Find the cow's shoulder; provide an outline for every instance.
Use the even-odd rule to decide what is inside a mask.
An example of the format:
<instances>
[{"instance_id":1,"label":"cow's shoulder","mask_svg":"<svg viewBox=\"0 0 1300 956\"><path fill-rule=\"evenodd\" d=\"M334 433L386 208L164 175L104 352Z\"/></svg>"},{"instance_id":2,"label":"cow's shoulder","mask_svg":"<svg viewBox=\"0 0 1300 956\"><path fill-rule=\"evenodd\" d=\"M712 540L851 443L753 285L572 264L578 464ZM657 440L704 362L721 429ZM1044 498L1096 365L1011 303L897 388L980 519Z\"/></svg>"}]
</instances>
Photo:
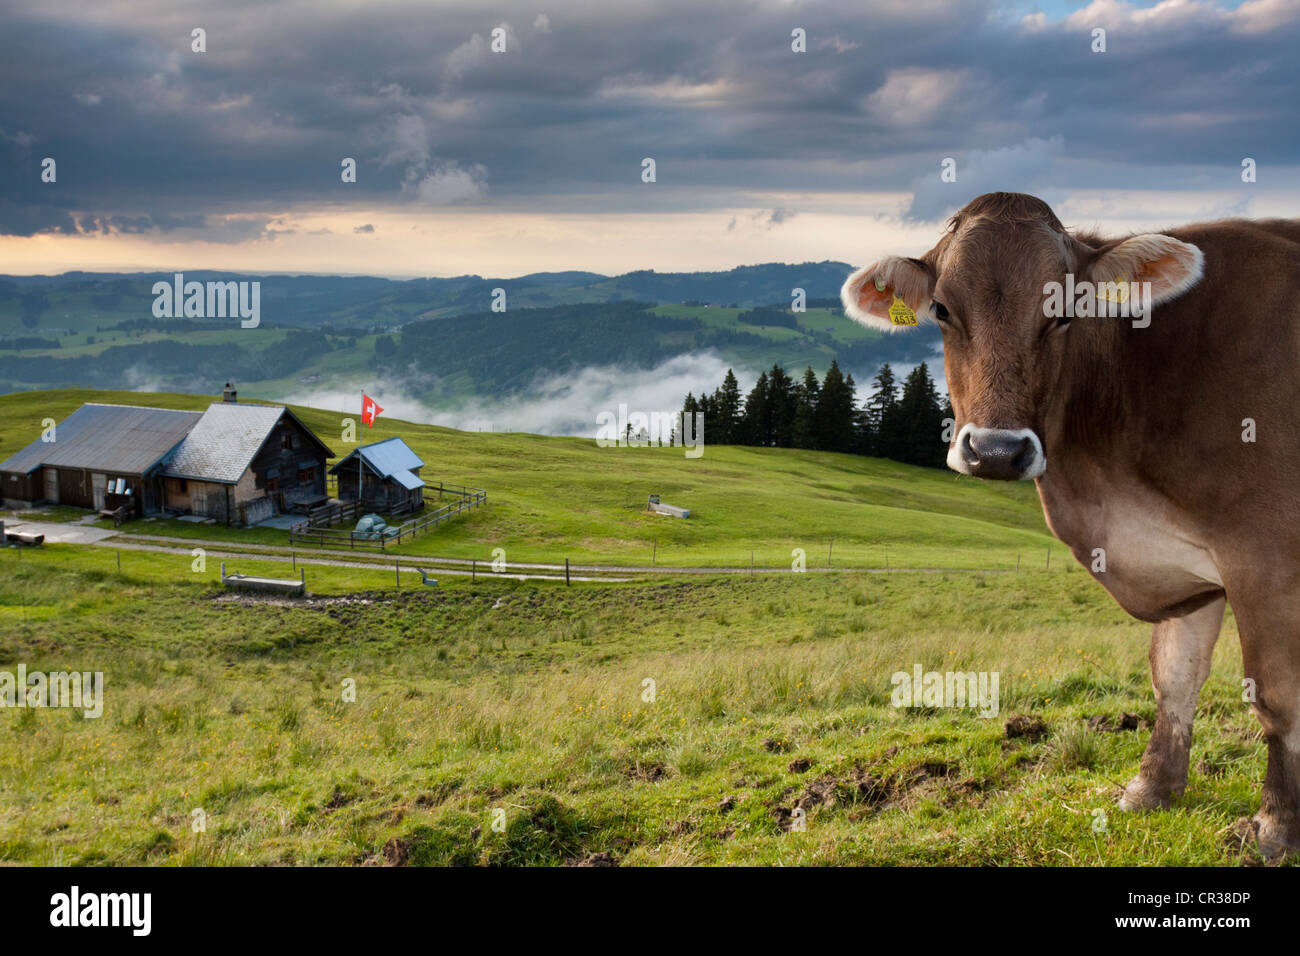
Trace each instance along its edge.
<instances>
[{"instance_id":1,"label":"cow's shoulder","mask_svg":"<svg viewBox=\"0 0 1300 956\"><path fill-rule=\"evenodd\" d=\"M1273 218L1256 220L1241 218L1231 218L1182 226L1162 231L1167 235L1189 243L1232 244L1240 246L1245 252L1255 248L1261 251L1275 250L1283 252L1300 250L1300 219Z\"/></svg>"}]
</instances>

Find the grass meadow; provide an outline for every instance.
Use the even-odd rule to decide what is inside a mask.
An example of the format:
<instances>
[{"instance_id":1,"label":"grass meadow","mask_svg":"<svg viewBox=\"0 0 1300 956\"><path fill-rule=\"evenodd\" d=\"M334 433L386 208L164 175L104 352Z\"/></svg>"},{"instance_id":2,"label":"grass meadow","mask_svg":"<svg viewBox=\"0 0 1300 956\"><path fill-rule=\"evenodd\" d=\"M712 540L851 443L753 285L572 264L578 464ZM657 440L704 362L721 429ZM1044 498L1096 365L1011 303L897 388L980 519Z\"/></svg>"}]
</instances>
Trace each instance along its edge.
<instances>
[{"instance_id":1,"label":"grass meadow","mask_svg":"<svg viewBox=\"0 0 1300 956\"><path fill-rule=\"evenodd\" d=\"M1154 711L1146 660L1147 628L1127 619L1083 572L785 575L565 586L544 582L450 580L436 590L348 580L343 569L305 605L235 601L211 583L78 567L54 546L49 553L0 553L1 659L48 671L78 669L104 672L104 716L89 720L72 710L13 709L0 724L0 859L26 864L823 864L1118 865L1235 863L1244 857L1228 828L1255 809L1265 758L1254 718L1239 698L1240 654L1230 619L1202 700L1188 793L1170 812L1130 816L1113 808L1120 786L1134 773ZM926 670L998 671L1001 713L986 720L971 710L891 707L891 674L919 664Z\"/></svg>"},{"instance_id":2,"label":"grass meadow","mask_svg":"<svg viewBox=\"0 0 1300 956\"><path fill-rule=\"evenodd\" d=\"M217 557L195 571L188 553L121 550L67 545L0 550L0 670L90 671L104 674L103 716L89 719L75 709L0 708L0 862L27 864L449 865L680 864L1230 865L1255 858L1233 835L1233 822L1256 811L1266 749L1240 690L1241 662L1230 614L1200 706L1188 793L1168 812L1125 816L1114 808L1121 787L1136 771L1155 711L1146 656L1150 628L1128 618L1057 543L1053 551L1031 486L982 484L944 473L844 455L712 447L697 461L674 449L602 449L575 439L470 434L382 419L368 439L402 434L427 461L426 477L487 488L489 504L398 550L416 564L420 555L487 559L500 546L511 560L645 565L708 566L790 568L793 548L804 548L810 573L684 574L587 583L442 576L434 589L409 572L397 588L392 568L309 567L309 601L243 599L220 588ZM0 396L0 457L11 453L86 400L204 407L209 398L72 391ZM998 673L999 714L984 718L973 708L892 706L892 674L922 670ZM284 532L134 521L125 532L284 545ZM251 554L228 560L232 570L285 577L288 567ZM643 510L649 492L694 511L687 521L653 517ZM331 443L340 415L304 408L305 420Z\"/></svg>"}]
</instances>

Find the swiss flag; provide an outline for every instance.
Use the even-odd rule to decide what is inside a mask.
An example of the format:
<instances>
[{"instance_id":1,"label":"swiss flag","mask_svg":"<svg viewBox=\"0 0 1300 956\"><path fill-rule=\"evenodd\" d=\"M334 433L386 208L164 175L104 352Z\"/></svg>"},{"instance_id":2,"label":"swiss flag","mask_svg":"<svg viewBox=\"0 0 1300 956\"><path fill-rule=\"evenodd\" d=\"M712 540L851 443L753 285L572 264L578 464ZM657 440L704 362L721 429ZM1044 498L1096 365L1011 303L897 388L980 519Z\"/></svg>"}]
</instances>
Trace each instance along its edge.
<instances>
[{"instance_id":1,"label":"swiss flag","mask_svg":"<svg viewBox=\"0 0 1300 956\"><path fill-rule=\"evenodd\" d=\"M362 423L372 428L376 417L385 410L368 396L363 393L363 404Z\"/></svg>"}]
</instances>

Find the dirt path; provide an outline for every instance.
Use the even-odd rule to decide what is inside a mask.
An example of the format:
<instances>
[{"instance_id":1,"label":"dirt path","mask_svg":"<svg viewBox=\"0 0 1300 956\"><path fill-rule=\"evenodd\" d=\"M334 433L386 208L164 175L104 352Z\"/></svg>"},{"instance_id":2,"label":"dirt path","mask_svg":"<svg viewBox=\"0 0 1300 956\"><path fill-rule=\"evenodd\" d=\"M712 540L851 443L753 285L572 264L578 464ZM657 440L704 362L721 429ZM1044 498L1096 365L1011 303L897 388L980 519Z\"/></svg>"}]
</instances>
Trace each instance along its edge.
<instances>
[{"instance_id":1,"label":"dirt path","mask_svg":"<svg viewBox=\"0 0 1300 956\"><path fill-rule=\"evenodd\" d=\"M226 543L186 540L186 547L178 547L143 543L120 536L112 540L102 540L94 542L97 546L125 550L172 554L189 556L192 548L203 547L207 557L222 559L241 558L272 562L322 566L352 568L379 571L394 570L394 561L345 560L301 554L257 553L229 549ZM422 568L440 575L488 578L565 581L564 575L507 572L495 573L486 566L476 571L435 567L429 562L404 560L399 564L403 573L413 574ZM570 580L580 582L609 581L628 581L630 577L603 576L598 578L571 574ZM227 569L229 573L236 573L239 569L233 566Z\"/></svg>"},{"instance_id":2,"label":"dirt path","mask_svg":"<svg viewBox=\"0 0 1300 956\"><path fill-rule=\"evenodd\" d=\"M44 535L46 542L65 544L95 544L106 538L113 537L118 532L75 523L29 521L22 519L5 518L5 533L17 531Z\"/></svg>"}]
</instances>

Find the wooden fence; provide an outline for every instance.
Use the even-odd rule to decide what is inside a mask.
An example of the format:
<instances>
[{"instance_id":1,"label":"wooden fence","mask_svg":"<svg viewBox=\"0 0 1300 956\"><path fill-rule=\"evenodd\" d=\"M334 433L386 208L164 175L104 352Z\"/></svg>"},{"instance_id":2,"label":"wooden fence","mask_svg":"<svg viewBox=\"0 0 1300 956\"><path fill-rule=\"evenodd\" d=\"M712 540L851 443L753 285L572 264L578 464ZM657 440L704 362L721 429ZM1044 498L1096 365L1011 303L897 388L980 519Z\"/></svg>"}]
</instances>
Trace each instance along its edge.
<instances>
[{"instance_id":1,"label":"wooden fence","mask_svg":"<svg viewBox=\"0 0 1300 956\"><path fill-rule=\"evenodd\" d=\"M290 528L290 544L342 548L369 551L385 551L388 544L400 545L404 539L409 539L436 527L441 523L464 511L480 506L486 501L487 491L443 482L425 482L425 492L437 491L440 499L445 495L454 495L455 500L428 513L419 515L395 527L387 527L381 532L360 532L340 530L332 526L355 518L364 512L367 502L334 503L314 510L307 518Z\"/></svg>"}]
</instances>

